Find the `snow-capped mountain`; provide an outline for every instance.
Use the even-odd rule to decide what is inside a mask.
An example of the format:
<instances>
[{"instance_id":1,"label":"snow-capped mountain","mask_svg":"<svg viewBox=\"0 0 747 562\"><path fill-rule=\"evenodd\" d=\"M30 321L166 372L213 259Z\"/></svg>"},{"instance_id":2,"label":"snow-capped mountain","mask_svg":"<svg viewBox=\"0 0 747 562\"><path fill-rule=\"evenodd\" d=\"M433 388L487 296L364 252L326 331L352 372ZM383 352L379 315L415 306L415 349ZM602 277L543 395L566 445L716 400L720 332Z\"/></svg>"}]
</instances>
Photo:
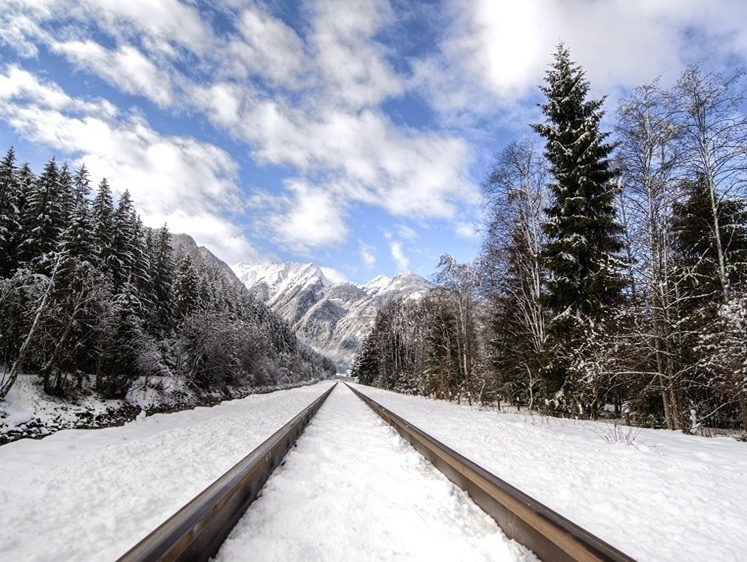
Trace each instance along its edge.
<instances>
[{"instance_id":1,"label":"snow-capped mountain","mask_svg":"<svg viewBox=\"0 0 747 562\"><path fill-rule=\"evenodd\" d=\"M396 297L419 298L434 286L425 279L412 273L397 274L393 278L378 276L364 285L359 285L342 281L334 273L310 263L285 262L264 264L237 264L231 267L248 289L292 325L299 338L335 361L343 372L351 367L362 340L373 325L378 310Z\"/></svg>"}]
</instances>

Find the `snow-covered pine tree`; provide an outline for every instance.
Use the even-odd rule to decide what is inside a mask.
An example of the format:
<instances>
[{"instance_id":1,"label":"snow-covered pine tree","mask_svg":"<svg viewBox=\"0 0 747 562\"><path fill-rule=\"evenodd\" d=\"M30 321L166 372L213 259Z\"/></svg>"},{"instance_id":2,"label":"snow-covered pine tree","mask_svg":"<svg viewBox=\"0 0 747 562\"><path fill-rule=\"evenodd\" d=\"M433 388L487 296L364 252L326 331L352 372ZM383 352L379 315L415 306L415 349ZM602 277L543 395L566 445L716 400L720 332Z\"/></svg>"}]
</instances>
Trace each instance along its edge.
<instances>
[{"instance_id":1,"label":"snow-covered pine tree","mask_svg":"<svg viewBox=\"0 0 747 562\"><path fill-rule=\"evenodd\" d=\"M723 406L736 398L743 402L745 394L739 387L743 380L738 377L741 367L734 363L741 354L734 351L727 352L725 357L719 357L729 345L736 348L740 338L735 316L744 302L744 294L736 291L747 282L747 210L742 199L721 199L717 202L718 232L714 229L712 203L708 181L701 173L695 180L682 182L684 202L674 205L675 267L673 277L678 283L680 298L676 316L679 334L676 358L688 368L688 375L680 385L689 400L690 408L699 417L714 412L728 413ZM730 300L724 303L721 270L721 263L727 264L726 277L729 289ZM725 377L736 386L723 385L726 364L735 368L735 377ZM742 333L741 342L747 341Z\"/></svg>"},{"instance_id":2,"label":"snow-covered pine tree","mask_svg":"<svg viewBox=\"0 0 747 562\"><path fill-rule=\"evenodd\" d=\"M150 303L143 298L149 296L147 289L150 282L149 270L150 266L146 248L144 229L135 208L129 191L125 190L119 198L118 205L113 217L112 261L113 265L111 272L114 283L114 288L117 292L127 283L132 284L136 291L141 302L143 315L149 311Z\"/></svg>"},{"instance_id":3,"label":"snow-covered pine tree","mask_svg":"<svg viewBox=\"0 0 747 562\"><path fill-rule=\"evenodd\" d=\"M165 333L173 328L175 314L174 309L174 300L173 287L175 280L175 268L171 235L165 223L160 229L149 233L148 240L151 267L150 272L152 295L154 305L151 323L154 329Z\"/></svg>"},{"instance_id":4,"label":"snow-covered pine tree","mask_svg":"<svg viewBox=\"0 0 747 562\"><path fill-rule=\"evenodd\" d=\"M72 207L72 180L66 166L59 168L54 157L45 166L43 173L37 178L30 193L28 202L21 217L22 238L18 247L20 261L39 273L50 274L55 260L54 254L57 250L60 237L67 225Z\"/></svg>"},{"instance_id":5,"label":"snow-covered pine tree","mask_svg":"<svg viewBox=\"0 0 747 562\"><path fill-rule=\"evenodd\" d=\"M92 204L92 217L93 239L96 247L97 255L97 266L108 275L112 282L113 252L113 244L115 228L114 219L114 207L111 189L107 180L104 177L99 184L97 191Z\"/></svg>"},{"instance_id":6,"label":"snow-covered pine tree","mask_svg":"<svg viewBox=\"0 0 747 562\"><path fill-rule=\"evenodd\" d=\"M11 147L0 162L0 278L9 277L15 268L15 241L16 234L20 229L20 221L18 203L20 188L15 153Z\"/></svg>"},{"instance_id":7,"label":"snow-covered pine tree","mask_svg":"<svg viewBox=\"0 0 747 562\"><path fill-rule=\"evenodd\" d=\"M44 334L50 341L46 347L50 350L40 368L46 391L51 394L62 395L65 391L67 373L92 372L95 368L95 354L90 343L95 337L104 311L110 300L108 285L102 272L94 266L96 253L91 234L91 219L89 201L81 197L77 202L68 226L61 236L59 251L59 270L52 294L53 300L46 323L47 329Z\"/></svg>"},{"instance_id":8,"label":"snow-covered pine tree","mask_svg":"<svg viewBox=\"0 0 747 562\"><path fill-rule=\"evenodd\" d=\"M624 282L620 272L622 264L619 254L623 247L620 240L621 228L617 221L614 203L615 187L612 182L615 174L608 159L615 145L605 141L609 134L600 131L603 99L587 100L590 86L582 69L570 60L569 50L561 43L554 56L554 62L546 75L546 85L540 88L548 99L540 106L546 117L546 123L531 125L545 140L545 154L551 165L551 172L555 181L550 184L551 200L546 212L548 218L543 227L549 239L542 255L548 273L547 290L543 300L552 315L546 329L556 345L557 367L546 372L550 391L560 389L565 382L567 369L560 354L578 345L588 324L604 320L609 308L620 301Z\"/></svg>"},{"instance_id":9,"label":"snow-covered pine tree","mask_svg":"<svg viewBox=\"0 0 747 562\"><path fill-rule=\"evenodd\" d=\"M184 255L179 265L174 280L173 291L174 314L178 322L191 313L197 308L199 301L200 280L196 273L191 259L188 253Z\"/></svg>"},{"instance_id":10,"label":"snow-covered pine tree","mask_svg":"<svg viewBox=\"0 0 747 562\"><path fill-rule=\"evenodd\" d=\"M90 208L90 193L91 195L90 178L89 173L85 165L81 165L76 171L72 178L73 184L73 201L75 209L85 206Z\"/></svg>"},{"instance_id":11,"label":"snow-covered pine tree","mask_svg":"<svg viewBox=\"0 0 747 562\"><path fill-rule=\"evenodd\" d=\"M682 280L682 288L690 297L692 308L701 308L704 301L719 301L722 296L721 260L727 265L725 272L727 286L740 287L747 279L747 207L742 199L719 198L714 214L718 217L718 231L714 227L711 192L707 178L700 173L695 180L681 182L683 203L674 203L675 252L678 259L678 275Z\"/></svg>"}]
</instances>

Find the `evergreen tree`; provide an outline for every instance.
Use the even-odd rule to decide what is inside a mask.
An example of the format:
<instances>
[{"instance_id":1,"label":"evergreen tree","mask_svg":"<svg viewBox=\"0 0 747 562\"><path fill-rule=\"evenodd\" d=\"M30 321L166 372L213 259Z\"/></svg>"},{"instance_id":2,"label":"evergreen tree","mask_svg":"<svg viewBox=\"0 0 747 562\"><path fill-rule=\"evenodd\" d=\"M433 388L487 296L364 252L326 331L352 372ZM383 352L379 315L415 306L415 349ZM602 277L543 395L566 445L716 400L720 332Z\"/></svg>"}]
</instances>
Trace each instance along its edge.
<instances>
[{"instance_id":1,"label":"evergreen tree","mask_svg":"<svg viewBox=\"0 0 747 562\"><path fill-rule=\"evenodd\" d=\"M20 228L20 221L18 203L18 199L20 195L20 185L15 160L15 152L11 147L0 163L0 278L9 277L15 268L15 237Z\"/></svg>"},{"instance_id":2,"label":"evergreen tree","mask_svg":"<svg viewBox=\"0 0 747 562\"><path fill-rule=\"evenodd\" d=\"M355 378L361 384L371 386L378 375L379 367L379 351L376 345L376 339L375 330L372 330L363 340L359 351L355 358L354 365L351 371L351 377Z\"/></svg>"},{"instance_id":3,"label":"evergreen tree","mask_svg":"<svg viewBox=\"0 0 747 562\"><path fill-rule=\"evenodd\" d=\"M181 320L192 312L197 308L199 301L199 289L200 282L188 253L184 255L178 267L174 281L173 293L174 313L178 321Z\"/></svg>"},{"instance_id":4,"label":"evergreen tree","mask_svg":"<svg viewBox=\"0 0 747 562\"><path fill-rule=\"evenodd\" d=\"M46 165L43 172L35 181L21 219L22 238L18 247L19 261L30 266L36 271L46 274L50 273L61 234L66 227L70 216L72 197L71 179L66 166L61 169L57 166L56 160L52 158Z\"/></svg>"},{"instance_id":5,"label":"evergreen tree","mask_svg":"<svg viewBox=\"0 0 747 562\"><path fill-rule=\"evenodd\" d=\"M696 299L717 300L721 297L722 287L720 272L719 251L720 246L727 265L725 274L729 284L738 287L747 279L747 209L744 202L738 199L722 199L717 203L716 212L719 227L718 236L714 226L710 189L705 177L701 174L693 181L684 181L682 187L685 201L674 205L675 250L678 260L679 269L687 294Z\"/></svg>"},{"instance_id":6,"label":"evergreen tree","mask_svg":"<svg viewBox=\"0 0 747 562\"><path fill-rule=\"evenodd\" d=\"M543 300L552 315L547 327L558 351L578 346L584 331L590 324L602 320L609 307L619 302L624 283L620 274L621 262L618 255L622 248L614 203L615 190L611 182L615 174L608 159L615 145L605 142L608 134L600 131L603 100L586 100L590 86L586 79L583 70L571 61L568 49L561 44L554 56L555 61L546 75L546 85L540 88L548 100L541 107L547 119L545 123L531 126L546 140L545 151L555 181L550 184L551 199L544 228L548 241L543 253L544 264L548 272L547 291ZM558 389L565 383L566 373L561 361L551 373L550 384Z\"/></svg>"},{"instance_id":7,"label":"evergreen tree","mask_svg":"<svg viewBox=\"0 0 747 562\"><path fill-rule=\"evenodd\" d=\"M109 277L112 281L113 255L113 244L115 228L114 219L114 208L111 190L107 180L104 177L99 184L98 189L92 204L92 225L93 239L96 247L97 255L97 264Z\"/></svg>"},{"instance_id":8,"label":"evergreen tree","mask_svg":"<svg viewBox=\"0 0 747 562\"><path fill-rule=\"evenodd\" d=\"M114 230L112 240L111 273L115 292L119 291L126 283L130 283L138 292L138 296L141 301L141 309L143 314L148 314L152 309L153 303L149 301L150 293L150 265L143 226L133 204L129 191L125 190L118 201L118 205L113 217Z\"/></svg>"},{"instance_id":9,"label":"evergreen tree","mask_svg":"<svg viewBox=\"0 0 747 562\"><path fill-rule=\"evenodd\" d=\"M89 199L91 191L89 174L85 165L81 165L76 171L73 177L73 196L74 208L89 207L90 205Z\"/></svg>"},{"instance_id":10,"label":"evergreen tree","mask_svg":"<svg viewBox=\"0 0 747 562\"><path fill-rule=\"evenodd\" d=\"M149 248L151 267L151 278L154 306L153 324L157 330L167 331L172 328L174 315L179 313L174 311L174 297L175 269L171 236L165 223L162 228L155 232L150 231L149 240Z\"/></svg>"}]
</instances>

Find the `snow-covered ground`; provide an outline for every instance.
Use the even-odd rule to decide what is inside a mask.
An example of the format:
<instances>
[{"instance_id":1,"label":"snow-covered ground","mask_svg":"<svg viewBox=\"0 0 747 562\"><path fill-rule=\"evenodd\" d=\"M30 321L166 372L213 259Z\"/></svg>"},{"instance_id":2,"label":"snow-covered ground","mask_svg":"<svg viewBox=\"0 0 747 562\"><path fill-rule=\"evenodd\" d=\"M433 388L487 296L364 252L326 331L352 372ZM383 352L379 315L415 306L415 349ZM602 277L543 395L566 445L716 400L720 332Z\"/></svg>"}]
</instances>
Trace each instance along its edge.
<instances>
[{"instance_id":1,"label":"snow-covered ground","mask_svg":"<svg viewBox=\"0 0 747 562\"><path fill-rule=\"evenodd\" d=\"M22 440L0 446L0 560L14 561L113 560L121 555L221 475L321 394L332 382L325 382L312 386L249 397L215 406L168 414L158 414L118 427L94 430L62 430L42 440Z\"/></svg>"},{"instance_id":2,"label":"snow-covered ground","mask_svg":"<svg viewBox=\"0 0 747 562\"><path fill-rule=\"evenodd\" d=\"M639 560L744 560L747 546L747 444L728 438L705 438L652 430L616 431L612 425L488 411L361 387L367 394L478 463ZM153 416L119 427L96 430L65 430L39 441L23 440L0 447L0 560L114 560L328 388L331 381L308 387L254 396L213 407ZM394 529L378 542L397 544L404 556L413 547L402 538L411 528L443 525L437 534L446 536L449 521L465 517L481 519L458 492L454 492L379 422L360 418L360 407L346 398L348 390L338 386L277 477L287 480L294 473L304 475L300 487L311 497L312 516L300 523L288 518L288 529L319 524L332 537L350 537L356 526L382 518ZM364 467L378 492L380 483L386 479L394 498L356 502L357 512L349 509L353 486L365 486L358 475L349 482L347 473L359 474L359 453L373 447L386 462ZM282 548L273 542L277 525L286 525L286 515L274 520L264 500L284 491L272 483L248 516L267 524L264 539L269 554ZM478 551L496 539L484 521L470 528L466 541ZM426 507L418 508L416 500L396 500L403 486ZM330 527L326 518L344 509L344 519ZM396 462L405 474L385 476ZM445 493L448 499L434 511L434 500ZM318 542L334 550L323 559L335 558L334 542ZM436 540L427 538L420 546L425 553ZM336 500L322 496L321 489L339 494ZM288 499L279 502L292 512L295 504Z\"/></svg>"},{"instance_id":3,"label":"snow-covered ground","mask_svg":"<svg viewBox=\"0 0 747 562\"><path fill-rule=\"evenodd\" d=\"M289 454L267 483L260 497L234 529L216 558L220 562L243 561L249 559L284 562L294 560L315 561L444 560L469 562L483 560L537 560L534 556L515 542L508 540L493 520L477 507L465 493L452 484L346 387L338 385Z\"/></svg>"},{"instance_id":4,"label":"snow-covered ground","mask_svg":"<svg viewBox=\"0 0 747 562\"><path fill-rule=\"evenodd\" d=\"M727 437L711 438L689 436L665 430L635 429L600 423L485 411L454 404L401 395L369 387L355 386L372 398L493 473L640 561L739 561L747 559L747 444Z\"/></svg>"}]
</instances>

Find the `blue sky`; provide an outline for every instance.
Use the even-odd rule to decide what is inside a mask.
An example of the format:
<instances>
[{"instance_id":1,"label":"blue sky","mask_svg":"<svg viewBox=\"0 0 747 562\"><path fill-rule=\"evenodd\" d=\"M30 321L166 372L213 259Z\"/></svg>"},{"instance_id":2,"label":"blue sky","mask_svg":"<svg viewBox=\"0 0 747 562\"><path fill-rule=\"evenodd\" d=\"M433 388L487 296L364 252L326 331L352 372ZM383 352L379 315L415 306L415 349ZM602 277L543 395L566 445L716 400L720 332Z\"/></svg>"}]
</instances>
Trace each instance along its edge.
<instances>
[{"instance_id":1,"label":"blue sky","mask_svg":"<svg viewBox=\"0 0 747 562\"><path fill-rule=\"evenodd\" d=\"M0 5L0 141L3 151L10 146L37 171L53 155L76 166L85 163L95 181L107 176L116 193L129 189L146 224L189 234L228 263L287 260L308 261L336 269L351 281L364 282L376 275L411 270L429 277L444 251L465 262L474 258L480 246L481 204L479 186L496 151L528 132L527 123L540 121L538 89L556 46L562 40L586 71L595 96L606 95L608 113L631 87L660 78L665 85L674 81L688 63L728 73L747 65L747 2L740 0L309 0L294 1L208 0L1 0Z\"/></svg>"}]
</instances>

